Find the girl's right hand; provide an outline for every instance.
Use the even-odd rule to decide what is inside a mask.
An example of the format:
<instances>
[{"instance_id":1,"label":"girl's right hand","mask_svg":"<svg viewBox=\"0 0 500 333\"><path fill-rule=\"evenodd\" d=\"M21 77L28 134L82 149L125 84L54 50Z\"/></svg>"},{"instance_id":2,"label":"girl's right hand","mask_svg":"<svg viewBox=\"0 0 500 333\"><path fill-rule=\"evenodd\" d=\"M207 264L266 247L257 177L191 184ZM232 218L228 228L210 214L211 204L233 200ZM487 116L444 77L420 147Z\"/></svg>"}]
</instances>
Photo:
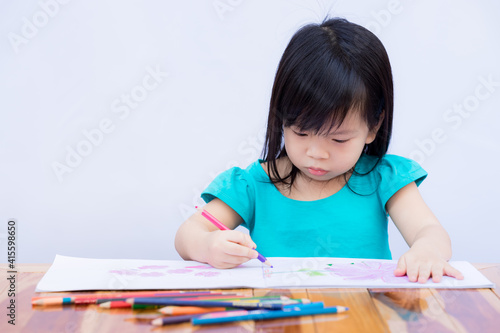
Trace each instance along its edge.
<instances>
[{"instance_id":1,"label":"girl's right hand","mask_svg":"<svg viewBox=\"0 0 500 333\"><path fill-rule=\"evenodd\" d=\"M206 254L206 262L216 268L225 269L235 267L248 261L251 259L255 259L259 256L256 250L255 251L256 245L249 235L235 230L217 230L208 233L204 240L205 244L204 248L208 250Z\"/></svg>"}]
</instances>

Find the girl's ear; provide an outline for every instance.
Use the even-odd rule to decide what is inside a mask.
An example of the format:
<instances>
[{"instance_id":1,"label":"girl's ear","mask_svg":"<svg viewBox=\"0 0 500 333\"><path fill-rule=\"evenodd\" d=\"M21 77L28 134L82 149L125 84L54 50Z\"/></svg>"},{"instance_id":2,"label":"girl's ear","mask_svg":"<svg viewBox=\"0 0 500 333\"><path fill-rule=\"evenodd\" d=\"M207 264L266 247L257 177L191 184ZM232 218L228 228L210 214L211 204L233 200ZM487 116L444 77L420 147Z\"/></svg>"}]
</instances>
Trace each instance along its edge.
<instances>
[{"instance_id":1,"label":"girl's ear","mask_svg":"<svg viewBox=\"0 0 500 333\"><path fill-rule=\"evenodd\" d=\"M386 111L382 110L378 124L370 131L365 142L365 144L369 144L373 142L375 139L379 129L380 129L381 126L385 117L385 112Z\"/></svg>"}]
</instances>

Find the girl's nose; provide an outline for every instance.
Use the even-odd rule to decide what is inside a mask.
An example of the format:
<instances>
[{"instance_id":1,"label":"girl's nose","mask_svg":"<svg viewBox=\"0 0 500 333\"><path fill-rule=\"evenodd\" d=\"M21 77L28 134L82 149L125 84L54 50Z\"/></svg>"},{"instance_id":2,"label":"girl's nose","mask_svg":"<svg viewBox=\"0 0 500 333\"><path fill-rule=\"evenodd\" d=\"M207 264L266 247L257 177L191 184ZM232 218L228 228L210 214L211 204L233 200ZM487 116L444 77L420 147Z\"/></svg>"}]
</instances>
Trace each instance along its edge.
<instances>
[{"instance_id":1,"label":"girl's nose","mask_svg":"<svg viewBox=\"0 0 500 333\"><path fill-rule=\"evenodd\" d=\"M319 141L318 138L312 138L309 144L306 152L307 156L316 159L325 159L329 158L329 154L327 150L322 145Z\"/></svg>"}]
</instances>

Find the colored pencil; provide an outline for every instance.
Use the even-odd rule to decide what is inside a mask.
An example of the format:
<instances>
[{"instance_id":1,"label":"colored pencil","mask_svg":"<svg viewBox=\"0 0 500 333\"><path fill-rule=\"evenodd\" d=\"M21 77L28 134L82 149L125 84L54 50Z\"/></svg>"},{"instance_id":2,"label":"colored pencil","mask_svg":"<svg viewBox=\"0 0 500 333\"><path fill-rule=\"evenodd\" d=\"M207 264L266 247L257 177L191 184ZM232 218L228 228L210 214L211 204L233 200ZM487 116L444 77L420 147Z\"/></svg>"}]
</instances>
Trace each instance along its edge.
<instances>
[{"instance_id":1,"label":"colored pencil","mask_svg":"<svg viewBox=\"0 0 500 333\"><path fill-rule=\"evenodd\" d=\"M157 326L164 326L170 324L185 322L189 322L194 318L196 318L203 314L185 314L187 315L182 315L165 317L161 317L154 319L151 323L152 325ZM239 312L242 310L228 310L230 311L212 312L213 313L228 313Z\"/></svg>"},{"instance_id":2,"label":"colored pencil","mask_svg":"<svg viewBox=\"0 0 500 333\"><path fill-rule=\"evenodd\" d=\"M158 311L163 314L168 315L180 315L197 314L201 314L209 312L216 312L225 311L232 308L218 307L205 307L185 306L167 306L159 309Z\"/></svg>"},{"instance_id":3,"label":"colored pencil","mask_svg":"<svg viewBox=\"0 0 500 333\"><path fill-rule=\"evenodd\" d=\"M163 306L172 305L197 306L212 307L228 307L256 309L256 308L273 309L282 309L285 304L280 303L278 304L273 303L269 304L265 302L258 302L256 299L255 302L249 301L235 301L237 302L229 301L221 301L199 300L182 300L167 298L131 298L126 301L132 304L159 305L165 305Z\"/></svg>"},{"instance_id":4,"label":"colored pencil","mask_svg":"<svg viewBox=\"0 0 500 333\"><path fill-rule=\"evenodd\" d=\"M180 300L242 300L271 299L281 299L281 298L274 296L268 297L262 298L264 297L246 297L231 295L202 295L204 296L186 297L181 296L179 297L172 297L174 298ZM284 298L284 300L288 299L289 298Z\"/></svg>"},{"instance_id":5,"label":"colored pencil","mask_svg":"<svg viewBox=\"0 0 500 333\"><path fill-rule=\"evenodd\" d=\"M150 297L189 296L218 295L236 295L234 294L225 292L199 291L194 292L178 291L164 291L160 292L156 291L148 291L144 292L129 292L111 293L89 294L81 294L62 296L32 297L32 305L49 305L82 304L95 304L98 299L115 299L119 298L126 299L136 297Z\"/></svg>"},{"instance_id":6,"label":"colored pencil","mask_svg":"<svg viewBox=\"0 0 500 333\"><path fill-rule=\"evenodd\" d=\"M311 307L299 308L301 307L287 308L280 310L273 311L267 310L239 311L236 313L224 312L219 313L200 315L192 318L192 324L196 325L212 324L247 320L255 320L270 319L288 317L293 317L310 315L329 314L333 314L343 312L348 310L348 308L340 306L335 307L317 308Z\"/></svg>"},{"instance_id":7,"label":"colored pencil","mask_svg":"<svg viewBox=\"0 0 500 333\"><path fill-rule=\"evenodd\" d=\"M268 303L291 304L296 304L298 303L311 302L307 299L299 299L301 300L290 299L289 297L276 295L272 296L243 297L225 296L216 295L214 296L185 297L164 297L177 301L208 301L212 302L216 301L231 302L235 302ZM133 298L130 298L130 303L134 303ZM157 298L162 298L160 297L154 297Z\"/></svg>"},{"instance_id":8,"label":"colored pencil","mask_svg":"<svg viewBox=\"0 0 500 333\"><path fill-rule=\"evenodd\" d=\"M161 305L147 305L133 304L129 302L125 302L130 298L126 299L122 298L120 299L98 299L96 303L103 308L129 308L136 309L150 307L161 307ZM210 297L206 296L207 297L195 296L178 298L180 297L161 297L163 298L167 298L175 300L192 300L219 301L240 301L247 300L247 298L240 298L242 297L235 298L234 295L228 294L230 295L214 295ZM257 302L263 300L260 298L248 298L249 301ZM160 298L158 297L152 297L155 298ZM288 301L287 299L283 301Z\"/></svg>"},{"instance_id":9,"label":"colored pencil","mask_svg":"<svg viewBox=\"0 0 500 333\"><path fill-rule=\"evenodd\" d=\"M276 301L285 302L290 300L290 298L283 296L264 296L250 297L220 296L201 296L197 297L175 297L175 299L180 300L206 300L215 301L219 300L224 301Z\"/></svg>"},{"instance_id":10,"label":"colored pencil","mask_svg":"<svg viewBox=\"0 0 500 333\"><path fill-rule=\"evenodd\" d=\"M147 297L160 297L164 298L189 299L223 299L242 298L241 294L236 293L232 294L228 293L229 294L188 294L190 295L184 294L174 294L164 295L144 296ZM128 299L134 297L126 297L124 298L103 298L95 300L95 304L99 304L111 301L125 301Z\"/></svg>"},{"instance_id":11,"label":"colored pencil","mask_svg":"<svg viewBox=\"0 0 500 333\"><path fill-rule=\"evenodd\" d=\"M32 301L42 299L53 299L64 298L78 298L76 299L85 298L95 298L118 297L126 297L124 295L131 297L140 297L145 294L189 294L196 293L205 294L220 293L222 292L206 291L188 291L174 290L168 291L131 291L129 292L125 291L105 293L96 293L74 294L66 295L46 296L32 297Z\"/></svg>"},{"instance_id":12,"label":"colored pencil","mask_svg":"<svg viewBox=\"0 0 500 333\"><path fill-rule=\"evenodd\" d=\"M324 308L324 303L322 302L311 302L307 303L299 304L285 305L283 308L283 310L292 309L296 309L294 310L301 309L307 309L320 308Z\"/></svg>"},{"instance_id":13,"label":"colored pencil","mask_svg":"<svg viewBox=\"0 0 500 333\"><path fill-rule=\"evenodd\" d=\"M204 217L221 230L231 230L208 212L206 210L202 210L201 215ZM263 263L271 267L272 268L273 267L267 259L257 251L258 255L257 259Z\"/></svg>"},{"instance_id":14,"label":"colored pencil","mask_svg":"<svg viewBox=\"0 0 500 333\"><path fill-rule=\"evenodd\" d=\"M135 304L131 304L125 301L120 300L118 301L111 301L99 304L100 309L101 308L110 309L122 308L133 309L153 309L163 307L159 305L149 305Z\"/></svg>"},{"instance_id":15,"label":"colored pencil","mask_svg":"<svg viewBox=\"0 0 500 333\"><path fill-rule=\"evenodd\" d=\"M177 323L188 322L190 321L197 316L199 316L199 314L185 314L187 315L182 315L169 317L165 317L157 318L151 321L151 324L155 326L163 326L169 324L173 324Z\"/></svg>"},{"instance_id":16,"label":"colored pencil","mask_svg":"<svg viewBox=\"0 0 500 333\"><path fill-rule=\"evenodd\" d=\"M204 313L198 313L196 314L192 314L170 317L161 317L153 320L150 324L157 326L162 326L177 323L191 321L195 318L200 318ZM211 318L225 317L229 315L233 317L240 315L246 315L249 311L240 309L236 310L224 311L215 311L215 307L212 312L209 314ZM318 302L314 303L298 305L301 309L309 308L311 309L316 308L323 308L323 302ZM294 305L293 308L290 308L291 306L284 307L284 309L296 309L299 307ZM259 310L262 311L268 311L273 312L276 310Z\"/></svg>"}]
</instances>

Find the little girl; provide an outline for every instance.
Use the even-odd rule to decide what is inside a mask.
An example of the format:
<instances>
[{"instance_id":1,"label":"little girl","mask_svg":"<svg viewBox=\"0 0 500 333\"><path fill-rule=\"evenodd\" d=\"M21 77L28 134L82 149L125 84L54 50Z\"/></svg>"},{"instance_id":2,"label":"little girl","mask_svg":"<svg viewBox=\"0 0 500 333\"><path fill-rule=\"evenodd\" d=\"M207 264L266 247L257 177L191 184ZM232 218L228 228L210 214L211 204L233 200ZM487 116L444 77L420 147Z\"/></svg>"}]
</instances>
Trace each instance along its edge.
<instances>
[{"instance_id":1,"label":"little girl","mask_svg":"<svg viewBox=\"0 0 500 333\"><path fill-rule=\"evenodd\" d=\"M250 235L234 230L221 231L197 212L181 225L176 235L175 246L182 258L204 262L218 268L231 268L257 257L256 245L265 257L334 257L391 259L387 229L389 215L411 248L399 260L394 275L407 275L410 281L425 283L431 275L434 282L439 282L444 275L462 279L462 274L450 265L451 249L449 236L422 199L417 187L428 174L414 161L394 155L386 155L392 131L393 107L393 86L391 68L386 51L379 39L365 28L342 19L329 19L320 25L314 24L303 27L293 36L280 61L273 86L263 158L244 169L233 168L220 174L201 195L207 203L204 208L230 229L242 225L249 229Z\"/></svg>"}]
</instances>

